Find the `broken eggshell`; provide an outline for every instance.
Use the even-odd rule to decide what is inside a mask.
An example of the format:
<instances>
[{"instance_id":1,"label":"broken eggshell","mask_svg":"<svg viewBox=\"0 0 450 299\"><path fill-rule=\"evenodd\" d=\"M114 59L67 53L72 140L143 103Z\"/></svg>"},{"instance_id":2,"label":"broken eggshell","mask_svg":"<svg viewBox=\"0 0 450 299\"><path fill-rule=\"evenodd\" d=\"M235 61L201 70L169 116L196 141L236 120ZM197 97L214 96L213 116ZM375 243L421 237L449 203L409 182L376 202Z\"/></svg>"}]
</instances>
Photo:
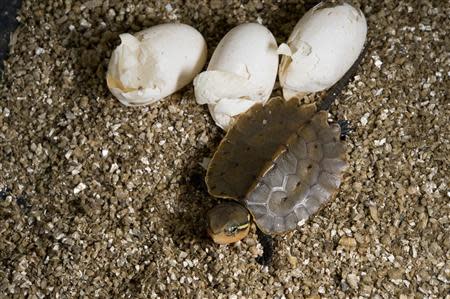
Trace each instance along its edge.
<instances>
[{"instance_id":1,"label":"broken eggshell","mask_svg":"<svg viewBox=\"0 0 450 299\"><path fill-rule=\"evenodd\" d=\"M222 38L213 54L207 70L198 75L194 80L194 86L196 101L200 104L208 104L209 110L216 124L224 130L228 129L234 117L247 110L256 103L265 102L269 99L276 79L278 64L277 43L271 32L265 26L255 23L247 23L235 27Z\"/></svg>"},{"instance_id":2,"label":"broken eggshell","mask_svg":"<svg viewBox=\"0 0 450 299\"><path fill-rule=\"evenodd\" d=\"M121 43L113 52L109 63L107 75L107 85L114 96L123 104L129 106L134 106L151 104L175 92L191 82L195 76L199 73L205 64L207 55L206 43L202 35L193 27L183 24L168 23L155 26L137 33L133 35L126 33L120 35Z\"/></svg>"},{"instance_id":3,"label":"broken eggshell","mask_svg":"<svg viewBox=\"0 0 450 299\"><path fill-rule=\"evenodd\" d=\"M311 9L299 20L292 32L286 44L281 44L278 51L282 56L279 71L279 80L283 90L283 94L286 100L306 93L322 91L330 87L340 79L355 61L362 50L365 42L367 31L366 19L360 10L342 0L333 2L329 1L324 1Z\"/></svg>"}]
</instances>

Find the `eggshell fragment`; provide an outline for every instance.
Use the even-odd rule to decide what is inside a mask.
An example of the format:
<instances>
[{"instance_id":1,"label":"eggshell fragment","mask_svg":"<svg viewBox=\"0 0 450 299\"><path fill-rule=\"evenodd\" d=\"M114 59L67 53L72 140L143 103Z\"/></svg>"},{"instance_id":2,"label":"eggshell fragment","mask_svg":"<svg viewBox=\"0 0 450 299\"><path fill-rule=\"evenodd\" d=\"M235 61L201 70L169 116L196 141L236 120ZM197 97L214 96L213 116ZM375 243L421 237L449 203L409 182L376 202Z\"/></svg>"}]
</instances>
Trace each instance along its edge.
<instances>
[{"instance_id":1,"label":"eggshell fragment","mask_svg":"<svg viewBox=\"0 0 450 299\"><path fill-rule=\"evenodd\" d=\"M193 27L183 24L168 23L155 26L132 35L127 33L120 35L121 43L113 52L109 64L107 75L107 84L113 95L123 104L129 106L145 105L154 103L180 89L191 82L196 75L200 72L206 62L207 52L206 42L201 34Z\"/></svg>"},{"instance_id":2,"label":"eggshell fragment","mask_svg":"<svg viewBox=\"0 0 450 299\"><path fill-rule=\"evenodd\" d=\"M198 75L194 80L194 87L196 99L199 104L208 104L210 112L217 125L226 130L230 125L234 117L244 112L256 103L268 101L276 79L278 64L277 43L271 32L265 26L255 23L247 23L235 27L224 36L216 48L206 71Z\"/></svg>"},{"instance_id":3,"label":"eggshell fragment","mask_svg":"<svg viewBox=\"0 0 450 299\"><path fill-rule=\"evenodd\" d=\"M367 31L367 25L366 20L362 12L344 1L333 3L329 1L324 1L307 12L297 23L290 36L287 43L280 45L278 52L283 55L279 70L279 78L285 99L289 99L300 94L322 91L330 87L340 79L355 61L362 50L365 42Z\"/></svg>"}]
</instances>

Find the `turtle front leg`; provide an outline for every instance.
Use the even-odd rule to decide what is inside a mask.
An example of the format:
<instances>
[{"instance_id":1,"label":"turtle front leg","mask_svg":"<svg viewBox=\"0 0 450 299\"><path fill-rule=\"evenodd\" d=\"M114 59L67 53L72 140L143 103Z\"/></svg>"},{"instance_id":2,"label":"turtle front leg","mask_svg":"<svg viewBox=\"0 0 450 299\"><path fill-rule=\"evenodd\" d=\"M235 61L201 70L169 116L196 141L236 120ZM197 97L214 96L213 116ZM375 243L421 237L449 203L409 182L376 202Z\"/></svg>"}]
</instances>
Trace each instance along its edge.
<instances>
[{"instance_id":1,"label":"turtle front leg","mask_svg":"<svg viewBox=\"0 0 450 299\"><path fill-rule=\"evenodd\" d=\"M260 243L263 248L263 254L255 259L260 264L264 266L268 266L271 264L273 255L273 237L269 235L265 234L258 228L257 230L258 238L258 239Z\"/></svg>"},{"instance_id":2,"label":"turtle front leg","mask_svg":"<svg viewBox=\"0 0 450 299\"><path fill-rule=\"evenodd\" d=\"M341 140L345 140L348 135L353 131L353 129L350 125L350 122L347 120L338 120L337 122L341 129L341 132L340 136Z\"/></svg>"}]
</instances>

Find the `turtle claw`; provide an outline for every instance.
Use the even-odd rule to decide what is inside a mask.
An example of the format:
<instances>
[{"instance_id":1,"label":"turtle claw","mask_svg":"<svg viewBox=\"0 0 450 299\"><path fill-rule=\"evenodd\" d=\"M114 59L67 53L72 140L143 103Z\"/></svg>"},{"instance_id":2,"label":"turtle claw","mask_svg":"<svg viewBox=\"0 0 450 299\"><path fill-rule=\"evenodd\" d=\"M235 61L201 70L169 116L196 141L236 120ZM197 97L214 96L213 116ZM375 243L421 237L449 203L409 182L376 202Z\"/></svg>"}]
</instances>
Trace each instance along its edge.
<instances>
[{"instance_id":1,"label":"turtle claw","mask_svg":"<svg viewBox=\"0 0 450 299\"><path fill-rule=\"evenodd\" d=\"M258 228L257 234L258 232L258 238L260 243L263 248L263 253L262 255L257 257L256 260L258 263L264 266L268 266L271 264L273 256L273 240L272 236L265 234L259 229Z\"/></svg>"},{"instance_id":2,"label":"turtle claw","mask_svg":"<svg viewBox=\"0 0 450 299\"><path fill-rule=\"evenodd\" d=\"M350 122L347 120L338 120L337 122L341 129L341 131L340 136L341 140L345 140L348 135L353 131L353 129L350 125Z\"/></svg>"}]
</instances>

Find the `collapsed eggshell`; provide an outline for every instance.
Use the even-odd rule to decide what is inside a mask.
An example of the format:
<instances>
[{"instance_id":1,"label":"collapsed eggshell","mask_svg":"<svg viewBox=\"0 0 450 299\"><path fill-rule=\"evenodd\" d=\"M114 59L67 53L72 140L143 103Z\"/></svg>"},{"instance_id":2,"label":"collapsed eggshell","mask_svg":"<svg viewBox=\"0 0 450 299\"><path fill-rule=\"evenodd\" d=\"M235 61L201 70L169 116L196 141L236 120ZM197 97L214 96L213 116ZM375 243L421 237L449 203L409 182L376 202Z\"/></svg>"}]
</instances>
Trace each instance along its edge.
<instances>
[{"instance_id":1,"label":"collapsed eggshell","mask_svg":"<svg viewBox=\"0 0 450 299\"><path fill-rule=\"evenodd\" d=\"M362 12L344 1L338 1L334 4L329 1L324 1L311 9L299 20L292 32L286 44L280 45L278 52L283 55L279 70L279 78L285 99L289 99L300 94L322 91L330 87L340 79L355 61L362 50L365 42L367 31L367 25L366 20Z\"/></svg>"},{"instance_id":2,"label":"collapsed eggshell","mask_svg":"<svg viewBox=\"0 0 450 299\"><path fill-rule=\"evenodd\" d=\"M277 43L271 32L265 26L255 23L247 23L235 27L222 38L213 54L207 70L198 75L194 80L194 86L196 101L200 104L208 104L210 112L217 125L227 130L234 117L244 112L256 103L268 101L276 79L278 64Z\"/></svg>"},{"instance_id":3,"label":"collapsed eggshell","mask_svg":"<svg viewBox=\"0 0 450 299\"><path fill-rule=\"evenodd\" d=\"M109 63L107 75L107 85L114 96L124 105L133 106L151 104L175 92L191 82L196 75L200 72L206 62L207 52L206 42L201 34L193 27L183 24L168 23L155 26L139 32L134 35L126 33L120 35L121 43L113 52Z\"/></svg>"}]
</instances>

